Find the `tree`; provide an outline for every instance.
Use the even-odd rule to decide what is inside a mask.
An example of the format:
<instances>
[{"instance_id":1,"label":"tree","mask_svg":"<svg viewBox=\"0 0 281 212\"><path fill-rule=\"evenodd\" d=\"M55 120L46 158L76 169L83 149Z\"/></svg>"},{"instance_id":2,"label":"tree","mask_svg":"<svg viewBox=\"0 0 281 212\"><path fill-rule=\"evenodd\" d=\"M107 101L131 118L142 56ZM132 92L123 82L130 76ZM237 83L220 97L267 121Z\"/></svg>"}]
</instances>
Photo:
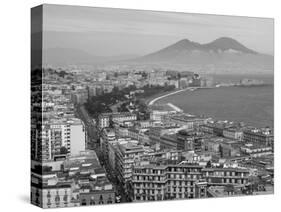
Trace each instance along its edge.
<instances>
[{"instance_id":1,"label":"tree","mask_svg":"<svg viewBox=\"0 0 281 212\"><path fill-rule=\"evenodd\" d=\"M63 147L60 148L60 154L67 154L68 152L67 148L63 146Z\"/></svg>"},{"instance_id":2,"label":"tree","mask_svg":"<svg viewBox=\"0 0 281 212\"><path fill-rule=\"evenodd\" d=\"M211 168L212 166L211 161L209 160L206 165L206 168Z\"/></svg>"},{"instance_id":3,"label":"tree","mask_svg":"<svg viewBox=\"0 0 281 212\"><path fill-rule=\"evenodd\" d=\"M220 144L219 146L219 153L221 158L223 158L223 148Z\"/></svg>"},{"instance_id":4,"label":"tree","mask_svg":"<svg viewBox=\"0 0 281 212\"><path fill-rule=\"evenodd\" d=\"M119 88L115 86L114 87L112 91L113 94L118 94L119 92Z\"/></svg>"}]
</instances>

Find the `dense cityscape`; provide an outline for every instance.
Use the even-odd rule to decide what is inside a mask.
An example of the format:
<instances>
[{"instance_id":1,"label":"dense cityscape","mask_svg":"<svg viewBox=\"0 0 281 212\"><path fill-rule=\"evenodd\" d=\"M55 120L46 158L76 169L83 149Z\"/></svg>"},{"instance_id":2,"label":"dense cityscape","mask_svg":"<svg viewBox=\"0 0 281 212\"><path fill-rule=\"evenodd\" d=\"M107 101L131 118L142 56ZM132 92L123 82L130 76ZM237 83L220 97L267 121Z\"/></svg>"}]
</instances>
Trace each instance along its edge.
<instances>
[{"instance_id":1,"label":"dense cityscape","mask_svg":"<svg viewBox=\"0 0 281 212\"><path fill-rule=\"evenodd\" d=\"M201 114L187 113L172 103L163 104L157 103L160 98L179 92L186 91L193 92L197 89L209 89L226 86L263 86L263 81L241 78L240 83L226 84L214 81L213 77L202 76L194 72L155 68L125 69L119 68L106 70L88 71L72 68L46 68L33 70L31 107L32 105L31 138L31 202L44 208L65 207L147 201L253 195L266 194L274 194L274 129L267 126L258 128L247 123L221 120Z\"/></svg>"}]
</instances>

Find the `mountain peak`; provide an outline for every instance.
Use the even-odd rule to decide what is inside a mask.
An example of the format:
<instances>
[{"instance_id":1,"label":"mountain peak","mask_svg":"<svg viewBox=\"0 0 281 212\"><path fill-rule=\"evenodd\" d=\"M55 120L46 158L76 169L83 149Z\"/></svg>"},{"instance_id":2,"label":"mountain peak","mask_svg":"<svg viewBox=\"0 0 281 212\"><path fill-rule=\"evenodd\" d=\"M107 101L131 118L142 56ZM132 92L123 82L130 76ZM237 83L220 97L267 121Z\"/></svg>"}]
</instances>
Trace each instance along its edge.
<instances>
[{"instance_id":1,"label":"mountain peak","mask_svg":"<svg viewBox=\"0 0 281 212\"><path fill-rule=\"evenodd\" d=\"M205 44L205 47L212 50L216 51L216 52L221 50L222 51L231 50L235 50L244 53L256 54L258 53L248 48L236 40L232 38L228 37L221 37L207 44Z\"/></svg>"},{"instance_id":2,"label":"mountain peak","mask_svg":"<svg viewBox=\"0 0 281 212\"><path fill-rule=\"evenodd\" d=\"M188 39L183 39L177 42L172 45L171 45L164 49L162 50L191 50L195 49L200 48L200 44L199 43L193 42Z\"/></svg>"},{"instance_id":3,"label":"mountain peak","mask_svg":"<svg viewBox=\"0 0 281 212\"><path fill-rule=\"evenodd\" d=\"M218 38L214 41L218 41L229 42L234 42L232 41L237 42L239 42L234 39L230 37L221 37L219 38Z\"/></svg>"},{"instance_id":4,"label":"mountain peak","mask_svg":"<svg viewBox=\"0 0 281 212\"><path fill-rule=\"evenodd\" d=\"M133 63L152 64L163 65L163 67L170 67L177 66L188 68L186 69L202 70L203 74L206 70L206 73L233 73L231 74L240 73L262 73L268 70L273 70L274 58L271 56L258 53L248 48L241 43L234 39L229 37L221 37L208 43L202 44L191 41L187 39L183 39L171 45L152 53L143 56L132 61Z\"/></svg>"},{"instance_id":5,"label":"mountain peak","mask_svg":"<svg viewBox=\"0 0 281 212\"><path fill-rule=\"evenodd\" d=\"M192 42L188 39L183 39L177 42L178 43L190 43Z\"/></svg>"},{"instance_id":6,"label":"mountain peak","mask_svg":"<svg viewBox=\"0 0 281 212\"><path fill-rule=\"evenodd\" d=\"M235 39L228 37L221 37L211 42L206 44L202 44L195 42L191 41L188 39L183 39L159 51L164 52L171 51L190 51L197 50L207 52L211 51L216 52L233 51L233 50L239 52L249 54L256 54L258 53L246 47Z\"/></svg>"}]
</instances>

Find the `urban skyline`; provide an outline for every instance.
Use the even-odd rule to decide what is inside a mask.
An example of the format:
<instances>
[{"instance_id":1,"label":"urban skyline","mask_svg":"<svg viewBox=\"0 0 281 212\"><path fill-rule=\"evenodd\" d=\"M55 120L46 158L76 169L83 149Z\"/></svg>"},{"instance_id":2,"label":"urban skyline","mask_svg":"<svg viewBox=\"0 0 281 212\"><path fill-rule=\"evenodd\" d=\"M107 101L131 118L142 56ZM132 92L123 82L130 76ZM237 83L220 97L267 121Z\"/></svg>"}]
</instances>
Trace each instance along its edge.
<instances>
[{"instance_id":1,"label":"urban skyline","mask_svg":"<svg viewBox=\"0 0 281 212\"><path fill-rule=\"evenodd\" d=\"M273 56L259 52L263 45L269 52L273 50L273 19L206 15L163 12L48 5L44 5L33 9L35 21L32 35L35 40L32 47L33 55L31 78L31 203L43 208L52 208L136 202L274 194L274 169L273 80ZM82 49L96 47L96 51L102 55L110 52L143 55L132 60L121 59L117 62L109 62L74 49L78 46ZM199 43L186 39L176 40L158 49L153 49L165 43L170 35L171 40L182 36L178 30L185 24L193 26L190 28ZM106 38L103 42L97 43L87 39L72 40L73 33L96 33L100 30L106 35L94 39ZM137 43L136 47L126 42L126 33L135 38L149 35L149 39ZM230 96L238 101L243 100L241 109L234 100L227 104L217 96ZM239 34L248 37L241 44L235 35L234 31ZM264 33L258 47L252 37L258 38ZM250 110L257 112L255 121L251 120ZM210 111L214 109L225 116L211 115ZM232 120L241 113L245 116L240 119ZM123 33L124 37L120 40L116 33ZM62 37L49 33L56 30ZM187 102L191 102L200 110L196 110ZM209 34L205 33L206 29L214 30ZM160 41L153 44L155 36ZM38 40L41 46L33 46ZM258 119L265 121L256 125ZM212 104L212 100L218 101L219 104ZM213 39L205 41L208 35ZM59 44L59 48L49 49ZM111 42L105 43L108 38Z\"/></svg>"}]
</instances>

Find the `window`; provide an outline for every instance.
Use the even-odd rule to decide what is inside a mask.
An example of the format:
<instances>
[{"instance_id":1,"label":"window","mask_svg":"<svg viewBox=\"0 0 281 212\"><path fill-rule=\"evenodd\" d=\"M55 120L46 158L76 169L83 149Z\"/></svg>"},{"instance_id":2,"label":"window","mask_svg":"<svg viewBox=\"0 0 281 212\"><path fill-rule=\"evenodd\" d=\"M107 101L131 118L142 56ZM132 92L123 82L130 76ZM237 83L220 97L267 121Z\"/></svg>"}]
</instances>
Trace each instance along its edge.
<instances>
[{"instance_id":1,"label":"window","mask_svg":"<svg viewBox=\"0 0 281 212\"><path fill-rule=\"evenodd\" d=\"M55 201L57 205L59 204L60 200L59 192L57 191L55 198Z\"/></svg>"},{"instance_id":2,"label":"window","mask_svg":"<svg viewBox=\"0 0 281 212\"><path fill-rule=\"evenodd\" d=\"M112 199L110 195L109 195L107 203L110 204L112 203Z\"/></svg>"},{"instance_id":3,"label":"window","mask_svg":"<svg viewBox=\"0 0 281 212\"><path fill-rule=\"evenodd\" d=\"M67 191L65 189L65 194L63 198L64 202L67 203L68 199Z\"/></svg>"},{"instance_id":4,"label":"window","mask_svg":"<svg viewBox=\"0 0 281 212\"><path fill-rule=\"evenodd\" d=\"M101 195L100 194L99 203L100 204L104 204L103 200L103 196Z\"/></svg>"},{"instance_id":5,"label":"window","mask_svg":"<svg viewBox=\"0 0 281 212\"><path fill-rule=\"evenodd\" d=\"M51 205L51 201L49 197L48 199L47 204L49 207Z\"/></svg>"},{"instance_id":6,"label":"window","mask_svg":"<svg viewBox=\"0 0 281 212\"><path fill-rule=\"evenodd\" d=\"M51 198L50 190L49 192L48 190L47 197L47 198Z\"/></svg>"},{"instance_id":7,"label":"window","mask_svg":"<svg viewBox=\"0 0 281 212\"><path fill-rule=\"evenodd\" d=\"M92 196L90 200L90 205L95 205L95 203L94 196Z\"/></svg>"},{"instance_id":8,"label":"window","mask_svg":"<svg viewBox=\"0 0 281 212\"><path fill-rule=\"evenodd\" d=\"M81 203L82 207L83 206L87 205L86 200L87 199L83 199Z\"/></svg>"}]
</instances>

